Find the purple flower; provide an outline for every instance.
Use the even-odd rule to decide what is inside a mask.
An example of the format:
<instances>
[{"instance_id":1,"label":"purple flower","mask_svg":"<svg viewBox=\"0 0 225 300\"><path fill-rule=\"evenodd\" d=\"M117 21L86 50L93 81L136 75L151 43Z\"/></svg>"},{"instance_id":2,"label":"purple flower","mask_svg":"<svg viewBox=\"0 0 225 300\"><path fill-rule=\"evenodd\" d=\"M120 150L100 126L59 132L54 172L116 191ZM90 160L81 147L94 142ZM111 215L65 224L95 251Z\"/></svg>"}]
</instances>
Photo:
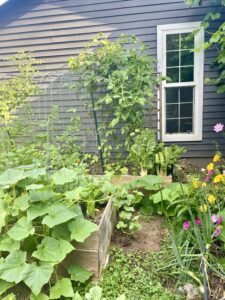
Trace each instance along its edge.
<instances>
[{"instance_id":1,"label":"purple flower","mask_svg":"<svg viewBox=\"0 0 225 300\"><path fill-rule=\"evenodd\" d=\"M186 222L185 220L183 224L183 228L185 231L189 230L190 226L190 222L186 220Z\"/></svg>"},{"instance_id":2,"label":"purple flower","mask_svg":"<svg viewBox=\"0 0 225 300\"><path fill-rule=\"evenodd\" d=\"M199 217L197 217L195 221L195 222L197 225L201 225L201 221Z\"/></svg>"},{"instance_id":3,"label":"purple flower","mask_svg":"<svg viewBox=\"0 0 225 300\"><path fill-rule=\"evenodd\" d=\"M204 180L205 182L209 182L210 181L210 177L208 175Z\"/></svg>"},{"instance_id":4,"label":"purple flower","mask_svg":"<svg viewBox=\"0 0 225 300\"><path fill-rule=\"evenodd\" d=\"M215 231L213 235L214 237L218 237L220 235L221 231L221 227L219 226L217 226Z\"/></svg>"},{"instance_id":5,"label":"purple flower","mask_svg":"<svg viewBox=\"0 0 225 300\"><path fill-rule=\"evenodd\" d=\"M221 217L220 215L217 220L217 225L220 225L222 223L223 219L222 215Z\"/></svg>"},{"instance_id":6,"label":"purple flower","mask_svg":"<svg viewBox=\"0 0 225 300\"><path fill-rule=\"evenodd\" d=\"M209 175L213 175L214 174L214 170L210 170L208 173Z\"/></svg>"},{"instance_id":7,"label":"purple flower","mask_svg":"<svg viewBox=\"0 0 225 300\"><path fill-rule=\"evenodd\" d=\"M214 127L214 131L218 133L219 132L223 131L224 127L224 124L220 123L217 123Z\"/></svg>"},{"instance_id":8,"label":"purple flower","mask_svg":"<svg viewBox=\"0 0 225 300\"><path fill-rule=\"evenodd\" d=\"M218 219L216 215L217 214L212 214L212 215L211 219L213 223L217 223Z\"/></svg>"}]
</instances>

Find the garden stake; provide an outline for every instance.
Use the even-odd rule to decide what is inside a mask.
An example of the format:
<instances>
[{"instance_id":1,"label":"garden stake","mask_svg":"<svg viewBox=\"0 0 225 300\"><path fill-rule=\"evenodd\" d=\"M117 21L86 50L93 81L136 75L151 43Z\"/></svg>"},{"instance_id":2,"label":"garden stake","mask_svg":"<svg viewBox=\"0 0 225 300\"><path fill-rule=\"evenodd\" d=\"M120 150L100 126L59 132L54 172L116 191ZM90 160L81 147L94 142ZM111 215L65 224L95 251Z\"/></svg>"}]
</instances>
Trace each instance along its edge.
<instances>
[{"instance_id":1,"label":"garden stake","mask_svg":"<svg viewBox=\"0 0 225 300\"><path fill-rule=\"evenodd\" d=\"M97 141L99 149L99 152L101 164L103 175L104 173L104 162L102 150L101 145L102 147L101 143L101 139L100 136L98 123L97 116L95 108L95 104L94 100L93 93L91 93L91 102L92 100L93 113L95 124L96 133L97 137Z\"/></svg>"}]
</instances>

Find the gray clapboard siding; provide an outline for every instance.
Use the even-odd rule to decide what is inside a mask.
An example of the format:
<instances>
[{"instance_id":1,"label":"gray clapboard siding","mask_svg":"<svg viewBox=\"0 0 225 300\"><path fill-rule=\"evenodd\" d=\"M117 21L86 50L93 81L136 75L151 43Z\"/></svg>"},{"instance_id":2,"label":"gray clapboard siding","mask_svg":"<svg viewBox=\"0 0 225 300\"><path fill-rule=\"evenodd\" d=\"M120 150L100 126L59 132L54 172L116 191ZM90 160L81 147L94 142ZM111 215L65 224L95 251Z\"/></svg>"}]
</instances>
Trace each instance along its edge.
<instances>
[{"instance_id":1,"label":"gray clapboard siding","mask_svg":"<svg viewBox=\"0 0 225 300\"><path fill-rule=\"evenodd\" d=\"M157 40L156 31L157 25L197 21L201 21L206 13L211 9L217 10L216 5L210 7L211 0L204 0L202 6L188 9L182 0L69 0L12 0L0 8L0 79L10 75L14 72L13 67L9 68L6 58L20 50L30 51L34 57L41 60L40 71L45 75L37 80L46 94L41 96L37 102L36 97L32 98L32 105L37 112L37 120L46 118L53 105L58 105L60 110L60 119L56 123L57 130L62 131L68 123L69 117L65 113L68 108L75 107L81 118L81 130L77 135L85 145L86 151L96 151L96 137L93 119L91 115L91 109L85 107L91 101L86 97L81 100L81 95L64 87L65 82L71 83L76 81L76 77L72 75L68 69L67 64L69 57L78 55L90 38L99 32L107 34L111 40L116 37L122 32L136 35L149 46L149 55L156 58L157 50L156 44ZM188 158L208 158L212 155L215 148L212 142L214 140L220 143L225 151L225 141L212 131L216 122L225 122L225 95L217 95L215 86L209 84L204 86L204 105L203 142L178 143L187 147L189 151L184 156ZM217 78L217 72L211 65L216 56L215 49L205 52L205 77ZM221 21L215 21L209 30L213 31ZM101 124L105 117L98 113ZM155 114L151 118L155 123ZM145 118L149 118L148 111Z\"/></svg>"}]
</instances>

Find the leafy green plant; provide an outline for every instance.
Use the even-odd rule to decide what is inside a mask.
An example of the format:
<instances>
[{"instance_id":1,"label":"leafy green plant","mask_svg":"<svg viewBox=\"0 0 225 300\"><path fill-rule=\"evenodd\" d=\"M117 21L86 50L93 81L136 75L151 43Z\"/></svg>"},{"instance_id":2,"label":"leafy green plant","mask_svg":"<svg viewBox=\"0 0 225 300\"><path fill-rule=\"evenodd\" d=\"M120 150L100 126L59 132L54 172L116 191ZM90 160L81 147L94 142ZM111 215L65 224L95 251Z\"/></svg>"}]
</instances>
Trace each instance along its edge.
<instances>
[{"instance_id":1,"label":"leafy green plant","mask_svg":"<svg viewBox=\"0 0 225 300\"><path fill-rule=\"evenodd\" d=\"M68 169L64 168L57 171L51 175L48 175L45 168L33 168L33 166L25 166L19 168L9 169L0 175L0 205L1 209L0 218L0 230L1 234L0 243L0 249L1 253L0 262L0 292L4 292L11 287L19 284L22 282L29 288L32 293L31 298L40 297L46 297L43 299L49 299L46 295L41 294L49 290L50 299L59 299L61 297L67 297L71 298L75 297L72 281L78 281L84 282L93 274L77 266L64 266L65 270L68 275L63 277L61 273L58 271L58 267L70 252L74 250L73 241L82 243L89 237L91 233L97 229L97 225L84 218L80 205L84 204L89 202L88 195L90 189L87 184L91 185L92 177L87 175L82 174L82 169ZM96 182L91 189L97 193L92 195L96 201L107 202L109 198L106 193L107 187L103 184L103 179L100 179L99 186ZM50 284L49 289L45 284Z\"/></svg>"},{"instance_id":2,"label":"leafy green plant","mask_svg":"<svg viewBox=\"0 0 225 300\"><path fill-rule=\"evenodd\" d=\"M138 165L140 167L141 171L141 176L147 175L148 171L150 171L154 168L155 158L155 152L157 147L156 136L155 131L154 131L150 129L144 129L137 133L136 134L137 130L134 134L134 143L131 145L130 150L130 157L131 161Z\"/></svg>"},{"instance_id":3,"label":"leafy green plant","mask_svg":"<svg viewBox=\"0 0 225 300\"><path fill-rule=\"evenodd\" d=\"M202 45L206 50L211 48L216 50L218 54L215 59L214 63L217 67L219 74L218 78L214 79L207 79L207 82L210 82L216 84L218 93L225 93L225 74L224 70L225 64L225 51L224 53L225 45L225 23L223 19L225 4L223 0L217 0L215 1L211 1L213 5L217 4L219 8L217 11L209 11L204 18L204 20L202 23L209 37L206 42ZM217 30L208 30L211 23L221 19L222 17L222 21L216 29ZM186 3L191 7L194 5L201 5L203 1L199 0L186 0Z\"/></svg>"},{"instance_id":4,"label":"leafy green plant","mask_svg":"<svg viewBox=\"0 0 225 300\"><path fill-rule=\"evenodd\" d=\"M147 46L135 37L131 37L122 35L114 41L111 41L100 33L90 41L82 52L75 58L69 59L69 67L79 76L79 82L71 87L80 90L84 90L92 100L94 110L106 111L106 119L110 121L103 125L103 130L101 130L101 143L100 148L103 152L103 156L107 159L115 146L112 137L118 137L118 129L125 138L125 142L121 144L117 139L116 142L116 150L122 147L130 148L130 133L142 128L144 123L144 113L147 105L153 108L154 90L158 82L154 74L153 61L151 57L145 53ZM127 44L130 44L128 48Z\"/></svg>"},{"instance_id":5,"label":"leafy green plant","mask_svg":"<svg viewBox=\"0 0 225 300\"><path fill-rule=\"evenodd\" d=\"M186 152L186 148L175 145L171 145L173 146L165 147L159 152L155 154L155 162L157 174L159 174L163 176L167 176L169 172L170 175L171 174L173 167L178 160L182 154Z\"/></svg>"},{"instance_id":6,"label":"leafy green plant","mask_svg":"<svg viewBox=\"0 0 225 300\"><path fill-rule=\"evenodd\" d=\"M24 129L15 120L19 118L15 113L19 108L23 107L29 103L29 97L32 95L36 95L39 93L39 89L37 85L33 81L33 80L37 74L37 72L34 66L38 62L29 56L29 55L22 51L8 60L13 63L18 75L8 79L1 81L0 86L0 113L1 135L1 146L2 150L7 149L7 143L11 146L15 144L13 138L17 133ZM12 126L14 122L15 126Z\"/></svg>"},{"instance_id":7,"label":"leafy green plant","mask_svg":"<svg viewBox=\"0 0 225 300\"><path fill-rule=\"evenodd\" d=\"M159 252L142 253L134 252L126 253L119 248L113 248L111 255L111 260L109 266L104 270L102 279L100 283L104 296L108 300L114 300L120 294L124 294L127 299L131 300L138 299L148 300L150 299L155 300L161 299L159 300L168 299L169 300L182 299L182 297L176 294L175 289L170 291L166 287L172 287L173 283L176 278L173 273L173 268L170 268L170 271L164 270L159 270L162 268L170 261L173 255L169 246L164 245Z\"/></svg>"},{"instance_id":8,"label":"leafy green plant","mask_svg":"<svg viewBox=\"0 0 225 300\"><path fill-rule=\"evenodd\" d=\"M224 248L224 202L224 174L221 172L225 169L221 154L217 153L202 174L202 178L194 178L188 187L188 191L186 194L184 186L180 183L180 188L182 193L179 200L174 202L175 206L177 204L175 220L169 218L166 210L163 211L170 225L172 242L178 269L182 277L190 277L199 284L201 292L207 297L211 293L210 284L210 277L214 274L218 277L224 280L225 276L225 271L222 259Z\"/></svg>"}]
</instances>

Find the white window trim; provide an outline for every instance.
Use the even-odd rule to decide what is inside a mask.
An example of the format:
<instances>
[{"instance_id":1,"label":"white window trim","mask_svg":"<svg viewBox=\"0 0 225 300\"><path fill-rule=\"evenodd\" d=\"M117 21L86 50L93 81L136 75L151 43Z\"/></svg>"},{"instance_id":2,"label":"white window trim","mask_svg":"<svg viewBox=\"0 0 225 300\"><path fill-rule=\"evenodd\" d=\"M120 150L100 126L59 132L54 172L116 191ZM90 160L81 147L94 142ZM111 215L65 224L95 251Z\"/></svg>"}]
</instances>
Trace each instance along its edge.
<instances>
[{"instance_id":1,"label":"white window trim","mask_svg":"<svg viewBox=\"0 0 225 300\"><path fill-rule=\"evenodd\" d=\"M191 32L195 30L200 29L195 36L195 47L202 48L198 51L194 51L194 82L186 83L180 83L180 87L181 86L189 86L187 85L195 86L194 101L193 131L193 133L176 133L170 134L166 133L165 102L165 86L178 86L179 84L168 83L164 80L162 83L161 102L158 106L158 120L161 114L162 121L158 123L158 129L161 135L160 137L162 141L168 142L185 141L202 141L203 111L203 92L204 60L204 51L201 46L203 45L204 41L204 31L201 26L201 22L191 22L189 23L181 23L165 25L161 25L157 26L157 50L158 72L162 74L162 76L166 76L166 57L165 53L166 49L166 34L184 33Z\"/></svg>"}]
</instances>

